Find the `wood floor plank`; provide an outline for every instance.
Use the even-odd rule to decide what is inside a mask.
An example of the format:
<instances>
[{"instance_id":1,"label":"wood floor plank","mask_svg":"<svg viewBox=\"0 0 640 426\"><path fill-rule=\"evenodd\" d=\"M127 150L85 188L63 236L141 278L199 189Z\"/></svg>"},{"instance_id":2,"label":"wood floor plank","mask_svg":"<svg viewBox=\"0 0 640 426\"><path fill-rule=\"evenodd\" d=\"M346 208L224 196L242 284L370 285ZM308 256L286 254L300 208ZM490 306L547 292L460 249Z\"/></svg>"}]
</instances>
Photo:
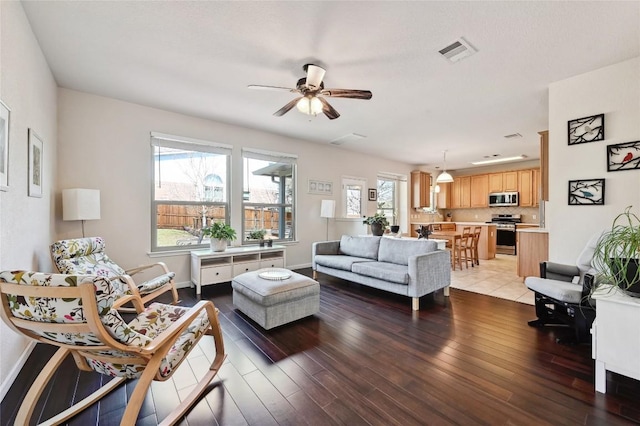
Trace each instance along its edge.
<instances>
[{"instance_id":1,"label":"wood floor plank","mask_svg":"<svg viewBox=\"0 0 640 426\"><path fill-rule=\"evenodd\" d=\"M452 288L450 298L439 292L420 300L421 311L412 312L409 298L321 275L320 311L317 315L266 331L233 307L231 285L206 286L200 298L189 288L178 290L183 306L193 305L200 299L211 299L217 306L228 356L218 376L211 382L204 396L178 424L230 426L291 424L332 425L416 425L421 424L614 425L640 424L640 381L607 372L607 395L594 392L594 367L589 345L567 346L555 344L555 338L568 330L528 327L527 321L534 317L534 307ZM141 408L138 424L155 424L183 398L211 364L216 352L211 338L207 335L168 382L154 383ZM51 413L92 392L104 379L97 373L79 373L72 363L65 362L37 405L37 413ZM56 349L39 343L0 406L0 426L10 425L29 385ZM100 426L119 424L135 381L130 381L68 423L72 425L94 424ZM297 271L310 276L310 268Z\"/></svg>"}]
</instances>

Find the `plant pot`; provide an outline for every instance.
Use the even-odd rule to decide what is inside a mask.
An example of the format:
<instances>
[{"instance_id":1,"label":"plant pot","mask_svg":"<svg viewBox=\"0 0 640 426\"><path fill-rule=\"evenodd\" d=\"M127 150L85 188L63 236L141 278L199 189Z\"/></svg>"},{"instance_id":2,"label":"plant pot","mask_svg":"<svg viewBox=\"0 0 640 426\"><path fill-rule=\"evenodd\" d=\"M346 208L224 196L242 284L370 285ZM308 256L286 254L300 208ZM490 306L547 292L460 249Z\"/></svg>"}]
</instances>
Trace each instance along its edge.
<instances>
[{"instance_id":1,"label":"plant pot","mask_svg":"<svg viewBox=\"0 0 640 426\"><path fill-rule=\"evenodd\" d=\"M259 240L259 247L264 247L265 245L265 240Z\"/></svg>"},{"instance_id":2,"label":"plant pot","mask_svg":"<svg viewBox=\"0 0 640 426\"><path fill-rule=\"evenodd\" d=\"M391 233L397 234L399 232L400 228L400 226L398 225L392 225L390 228Z\"/></svg>"},{"instance_id":3,"label":"plant pot","mask_svg":"<svg viewBox=\"0 0 640 426\"><path fill-rule=\"evenodd\" d=\"M612 267L615 278L619 288L626 294L632 297L640 297L640 278L637 277L639 259L618 259L618 261L612 264ZM625 265L624 277L619 268L620 264ZM625 289L626 283L630 283L629 287Z\"/></svg>"},{"instance_id":4,"label":"plant pot","mask_svg":"<svg viewBox=\"0 0 640 426\"><path fill-rule=\"evenodd\" d=\"M210 240L210 247L212 251L217 252L222 252L226 250L228 244L228 240L212 238Z\"/></svg>"},{"instance_id":5,"label":"plant pot","mask_svg":"<svg viewBox=\"0 0 640 426\"><path fill-rule=\"evenodd\" d=\"M268 247L272 247L273 245L273 240L269 239L270 240L266 240L266 246Z\"/></svg>"},{"instance_id":6,"label":"plant pot","mask_svg":"<svg viewBox=\"0 0 640 426\"><path fill-rule=\"evenodd\" d=\"M373 223L371 224L370 225L372 234L375 236L382 236L384 231L383 227L381 224Z\"/></svg>"}]
</instances>

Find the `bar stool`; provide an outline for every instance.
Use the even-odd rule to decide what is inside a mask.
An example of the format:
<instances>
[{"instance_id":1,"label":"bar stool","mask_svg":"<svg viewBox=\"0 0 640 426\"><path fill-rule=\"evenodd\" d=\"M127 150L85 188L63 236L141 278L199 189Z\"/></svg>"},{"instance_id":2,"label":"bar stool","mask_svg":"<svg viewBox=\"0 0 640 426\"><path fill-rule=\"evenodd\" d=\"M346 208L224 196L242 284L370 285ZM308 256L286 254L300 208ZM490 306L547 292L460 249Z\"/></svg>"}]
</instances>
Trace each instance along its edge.
<instances>
[{"instance_id":1,"label":"bar stool","mask_svg":"<svg viewBox=\"0 0 640 426\"><path fill-rule=\"evenodd\" d=\"M471 261L473 267L473 250L472 246L473 242L473 235L470 227L464 227L463 230L462 236L458 243L458 249L457 251L460 257L460 265L463 257L466 265L464 267L468 269L468 262ZM460 266L461 270L463 268Z\"/></svg>"},{"instance_id":2,"label":"bar stool","mask_svg":"<svg viewBox=\"0 0 640 426\"><path fill-rule=\"evenodd\" d=\"M474 264L479 266L479 254L478 247L482 228L480 226L476 226L472 235L472 267Z\"/></svg>"}]
</instances>

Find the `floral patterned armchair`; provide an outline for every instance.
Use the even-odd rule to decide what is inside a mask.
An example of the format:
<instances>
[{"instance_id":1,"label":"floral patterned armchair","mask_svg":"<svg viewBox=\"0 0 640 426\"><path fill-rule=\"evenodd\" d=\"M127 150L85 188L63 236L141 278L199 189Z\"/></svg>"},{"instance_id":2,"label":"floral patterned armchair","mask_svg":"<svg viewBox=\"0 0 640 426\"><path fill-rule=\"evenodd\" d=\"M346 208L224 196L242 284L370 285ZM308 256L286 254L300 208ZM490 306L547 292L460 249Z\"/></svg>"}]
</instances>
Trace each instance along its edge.
<instances>
[{"instance_id":1,"label":"floral patterned armchair","mask_svg":"<svg viewBox=\"0 0 640 426\"><path fill-rule=\"evenodd\" d=\"M159 262L127 270L123 269L109 258L105 252L105 243L102 237L90 237L84 238L63 240L53 243L50 247L53 260L59 272L65 274L87 274L101 276L112 279L117 291L123 296L116 304L120 306L132 301L137 312L142 311L142 306L137 306L135 302L141 298L143 305L167 291L172 291L173 304L178 304L178 296L174 280L175 273L169 271L165 263ZM137 283L133 280L132 276L155 267L161 270L161 274L141 283Z\"/></svg>"},{"instance_id":2,"label":"floral patterned armchair","mask_svg":"<svg viewBox=\"0 0 640 426\"><path fill-rule=\"evenodd\" d=\"M165 420L171 424L180 419L204 392L225 359L224 347L216 309L211 301L202 301L190 308L153 303L127 324L113 306L120 296L120 289L108 278L92 275L73 275L18 271L0 271L1 317L14 331L36 341L60 347L40 374L25 397L16 419L16 424L28 424L40 396L54 372L67 356L71 354L78 368L84 371L95 371L114 378L91 395L49 420L54 424L63 422L94 403L127 379L138 379L120 425L134 425L148 389L153 380L164 381L171 376L204 334L213 334L215 345L215 357L209 370L189 395Z\"/></svg>"}]
</instances>

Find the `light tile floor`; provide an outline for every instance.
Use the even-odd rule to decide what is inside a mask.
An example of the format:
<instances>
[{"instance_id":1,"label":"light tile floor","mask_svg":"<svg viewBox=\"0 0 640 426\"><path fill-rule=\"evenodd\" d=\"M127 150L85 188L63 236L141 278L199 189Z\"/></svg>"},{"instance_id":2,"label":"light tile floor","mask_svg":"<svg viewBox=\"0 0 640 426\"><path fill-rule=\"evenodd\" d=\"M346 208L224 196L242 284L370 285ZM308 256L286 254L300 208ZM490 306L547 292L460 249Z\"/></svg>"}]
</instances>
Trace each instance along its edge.
<instances>
[{"instance_id":1,"label":"light tile floor","mask_svg":"<svg viewBox=\"0 0 640 426\"><path fill-rule=\"evenodd\" d=\"M489 260L480 260L480 266L470 267L466 270L463 263L463 270L458 269L452 271L451 280L451 287L464 290L533 305L534 303L534 293L524 285L523 278L518 277L516 271L516 256L504 255L497 254L495 259Z\"/></svg>"}]
</instances>

